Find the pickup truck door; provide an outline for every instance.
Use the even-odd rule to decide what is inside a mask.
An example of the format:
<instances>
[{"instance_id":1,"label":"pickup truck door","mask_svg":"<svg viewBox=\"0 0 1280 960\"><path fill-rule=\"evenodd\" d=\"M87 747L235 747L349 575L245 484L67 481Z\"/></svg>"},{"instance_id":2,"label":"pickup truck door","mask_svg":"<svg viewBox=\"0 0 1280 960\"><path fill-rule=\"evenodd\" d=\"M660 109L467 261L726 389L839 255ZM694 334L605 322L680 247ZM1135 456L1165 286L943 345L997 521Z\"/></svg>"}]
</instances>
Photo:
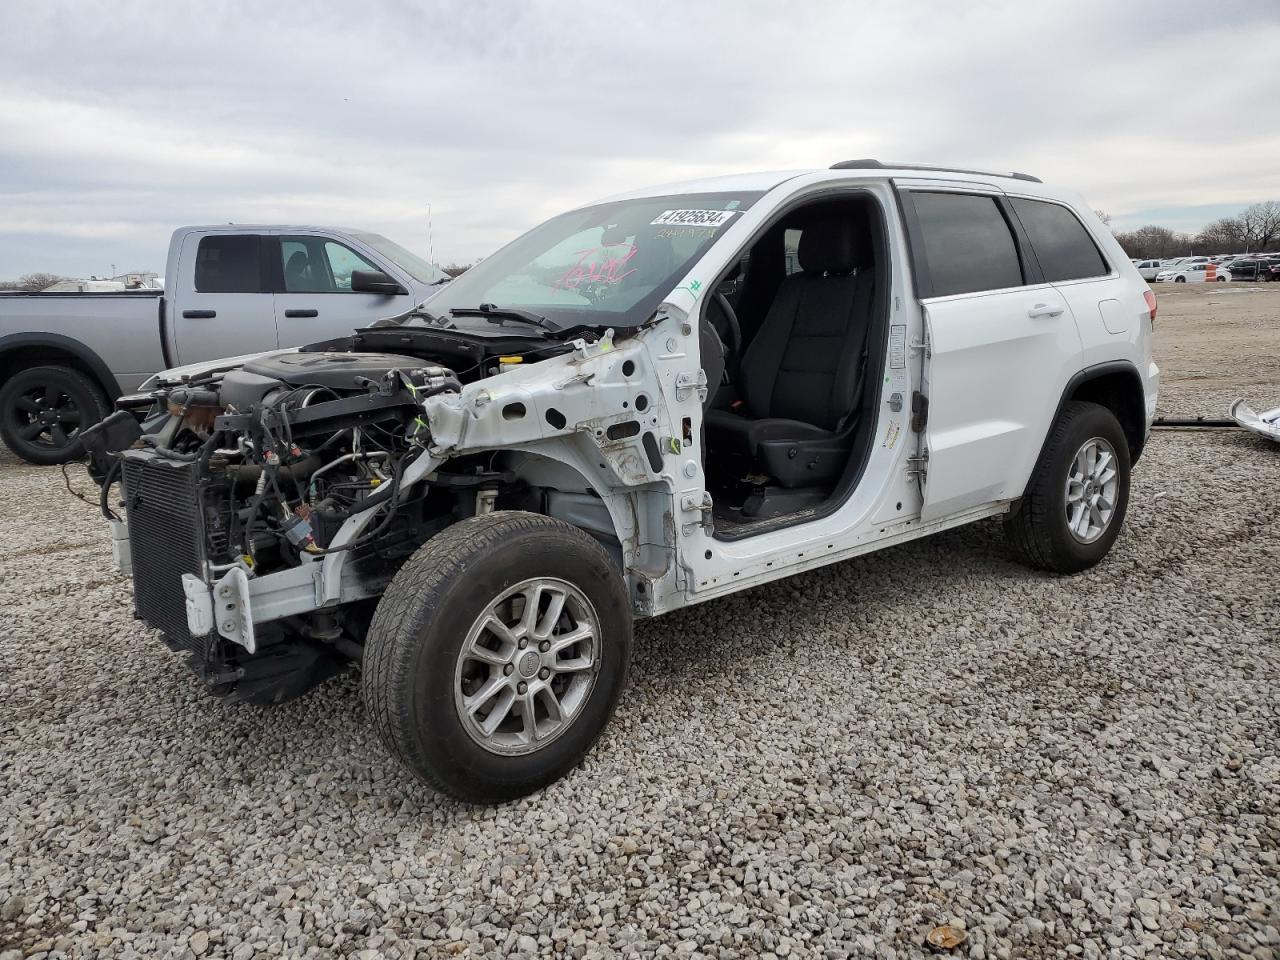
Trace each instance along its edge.
<instances>
[{"instance_id":1,"label":"pickup truck door","mask_svg":"<svg viewBox=\"0 0 1280 960\"><path fill-rule=\"evenodd\" d=\"M1044 440L1068 368L1077 369L1082 345L1068 302L1052 285L1042 282L1036 261L1028 255L1024 235L999 190L913 191L902 192L926 334L922 373L924 399L917 399L913 426L924 428L919 435L923 506L920 518L928 520L1021 495Z\"/></svg>"},{"instance_id":2,"label":"pickup truck door","mask_svg":"<svg viewBox=\"0 0 1280 960\"><path fill-rule=\"evenodd\" d=\"M274 349L278 346L274 300L266 271L265 238L257 234L221 233L189 233L184 237L179 257L179 277L170 311L176 352L175 362L182 365Z\"/></svg>"},{"instance_id":3,"label":"pickup truck door","mask_svg":"<svg viewBox=\"0 0 1280 960\"><path fill-rule=\"evenodd\" d=\"M351 275L354 270L377 270L392 276L408 291L412 287L395 269L378 262L372 257L331 236L305 232L279 235L270 239L281 279L275 299L275 320L281 347L290 347L347 335L382 318L398 315L415 305L410 293L391 295L351 291Z\"/></svg>"}]
</instances>

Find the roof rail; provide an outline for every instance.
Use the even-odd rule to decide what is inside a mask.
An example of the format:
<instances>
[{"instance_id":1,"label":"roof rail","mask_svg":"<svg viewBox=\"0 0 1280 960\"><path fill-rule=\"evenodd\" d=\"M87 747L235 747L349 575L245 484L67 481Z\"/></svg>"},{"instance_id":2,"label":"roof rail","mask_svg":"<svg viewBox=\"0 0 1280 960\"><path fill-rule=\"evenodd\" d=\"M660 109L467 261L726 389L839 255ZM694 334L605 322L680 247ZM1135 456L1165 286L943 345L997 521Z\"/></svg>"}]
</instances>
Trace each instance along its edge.
<instances>
[{"instance_id":1,"label":"roof rail","mask_svg":"<svg viewBox=\"0 0 1280 960\"><path fill-rule=\"evenodd\" d=\"M1043 183L1039 178L1025 173L1015 172L1002 172L949 167L914 163L884 162L874 159L854 159L835 163L829 169L889 169L916 170L945 173L957 173L1005 177L1037 183Z\"/></svg>"}]
</instances>

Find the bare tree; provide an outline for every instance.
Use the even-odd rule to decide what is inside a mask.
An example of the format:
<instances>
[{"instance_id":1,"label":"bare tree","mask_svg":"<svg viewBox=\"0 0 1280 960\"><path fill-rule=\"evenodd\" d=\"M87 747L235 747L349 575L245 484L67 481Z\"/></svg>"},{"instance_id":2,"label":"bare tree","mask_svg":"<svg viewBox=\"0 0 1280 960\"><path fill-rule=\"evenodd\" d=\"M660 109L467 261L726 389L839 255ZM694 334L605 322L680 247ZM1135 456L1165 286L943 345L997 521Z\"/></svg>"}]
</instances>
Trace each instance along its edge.
<instances>
[{"instance_id":1,"label":"bare tree","mask_svg":"<svg viewBox=\"0 0 1280 960\"><path fill-rule=\"evenodd\" d=\"M1250 205L1236 218L1239 222L1242 236L1252 251L1264 251L1280 245L1280 202L1273 200Z\"/></svg>"},{"instance_id":2,"label":"bare tree","mask_svg":"<svg viewBox=\"0 0 1280 960\"><path fill-rule=\"evenodd\" d=\"M443 267L442 270L452 278L456 278L471 268L475 264L460 264L452 263Z\"/></svg>"},{"instance_id":3,"label":"bare tree","mask_svg":"<svg viewBox=\"0 0 1280 960\"><path fill-rule=\"evenodd\" d=\"M1225 217L1206 225L1196 237L1195 244L1197 249L1210 251L1231 252L1242 251L1251 245L1242 221L1235 217Z\"/></svg>"},{"instance_id":4,"label":"bare tree","mask_svg":"<svg viewBox=\"0 0 1280 960\"><path fill-rule=\"evenodd\" d=\"M66 278L56 274L43 272L33 272L21 276L17 282L17 289L29 292L38 292Z\"/></svg>"},{"instance_id":5,"label":"bare tree","mask_svg":"<svg viewBox=\"0 0 1280 960\"><path fill-rule=\"evenodd\" d=\"M1161 259L1188 254L1191 250L1193 243L1191 238L1182 234L1178 234L1167 228L1155 225L1147 225L1136 230L1117 234L1116 238L1129 257Z\"/></svg>"}]
</instances>

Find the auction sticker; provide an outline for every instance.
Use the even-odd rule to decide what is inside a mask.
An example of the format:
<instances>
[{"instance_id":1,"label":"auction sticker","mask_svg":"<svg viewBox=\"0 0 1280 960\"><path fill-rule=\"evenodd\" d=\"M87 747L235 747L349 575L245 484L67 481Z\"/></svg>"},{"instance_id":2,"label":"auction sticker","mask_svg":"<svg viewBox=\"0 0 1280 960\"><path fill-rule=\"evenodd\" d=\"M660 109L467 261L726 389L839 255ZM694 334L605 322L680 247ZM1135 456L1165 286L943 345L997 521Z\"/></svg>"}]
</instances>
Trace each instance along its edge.
<instances>
[{"instance_id":1,"label":"auction sticker","mask_svg":"<svg viewBox=\"0 0 1280 960\"><path fill-rule=\"evenodd\" d=\"M723 210L675 209L665 211L653 220L650 225L693 226L698 226L718 228L732 218L737 211Z\"/></svg>"}]
</instances>

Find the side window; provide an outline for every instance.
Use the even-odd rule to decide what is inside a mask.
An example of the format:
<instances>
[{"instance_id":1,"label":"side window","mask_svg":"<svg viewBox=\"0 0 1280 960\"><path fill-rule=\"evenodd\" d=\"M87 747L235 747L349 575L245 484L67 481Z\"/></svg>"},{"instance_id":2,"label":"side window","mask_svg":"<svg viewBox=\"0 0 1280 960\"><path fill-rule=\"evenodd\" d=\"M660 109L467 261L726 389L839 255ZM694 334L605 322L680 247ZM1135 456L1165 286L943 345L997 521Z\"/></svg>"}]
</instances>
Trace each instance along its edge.
<instances>
[{"instance_id":1,"label":"side window","mask_svg":"<svg viewBox=\"0 0 1280 960\"><path fill-rule=\"evenodd\" d=\"M291 293L327 293L335 291L324 252L324 240L314 237L286 237L281 237L280 244L284 291Z\"/></svg>"},{"instance_id":2,"label":"side window","mask_svg":"<svg viewBox=\"0 0 1280 960\"><path fill-rule=\"evenodd\" d=\"M373 270L377 269L361 256L340 243L320 237L306 236L285 236L280 239L281 261L285 291L291 293L340 293L351 292L351 275L354 270Z\"/></svg>"},{"instance_id":3,"label":"side window","mask_svg":"<svg viewBox=\"0 0 1280 960\"><path fill-rule=\"evenodd\" d=\"M1069 208L1056 203L1014 198L1011 203L1034 249L1046 281L1055 282L1102 276L1109 274L1110 270L1086 228Z\"/></svg>"},{"instance_id":4,"label":"side window","mask_svg":"<svg viewBox=\"0 0 1280 960\"><path fill-rule=\"evenodd\" d=\"M912 196L933 288L932 295L939 296L1016 287L1024 283L1018 254L1011 230L994 198L972 194L913 192Z\"/></svg>"},{"instance_id":5,"label":"side window","mask_svg":"<svg viewBox=\"0 0 1280 960\"><path fill-rule=\"evenodd\" d=\"M201 238L197 250L195 270L195 291L203 293L264 293L261 272L261 238L253 235L211 235Z\"/></svg>"},{"instance_id":6,"label":"side window","mask_svg":"<svg viewBox=\"0 0 1280 960\"><path fill-rule=\"evenodd\" d=\"M798 252L801 230L797 228L789 228L784 231L784 275L789 276L796 273L801 272L798 256Z\"/></svg>"},{"instance_id":7,"label":"side window","mask_svg":"<svg viewBox=\"0 0 1280 960\"><path fill-rule=\"evenodd\" d=\"M351 292L351 275L355 270L372 271L378 269L347 247L334 241L325 241L324 248L330 271L336 290L344 292Z\"/></svg>"}]
</instances>

